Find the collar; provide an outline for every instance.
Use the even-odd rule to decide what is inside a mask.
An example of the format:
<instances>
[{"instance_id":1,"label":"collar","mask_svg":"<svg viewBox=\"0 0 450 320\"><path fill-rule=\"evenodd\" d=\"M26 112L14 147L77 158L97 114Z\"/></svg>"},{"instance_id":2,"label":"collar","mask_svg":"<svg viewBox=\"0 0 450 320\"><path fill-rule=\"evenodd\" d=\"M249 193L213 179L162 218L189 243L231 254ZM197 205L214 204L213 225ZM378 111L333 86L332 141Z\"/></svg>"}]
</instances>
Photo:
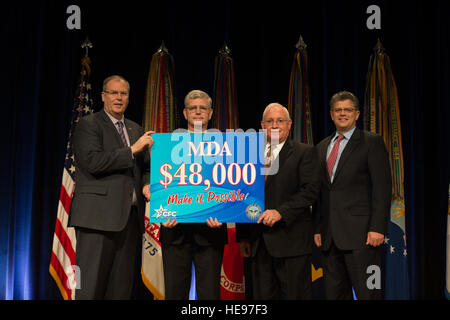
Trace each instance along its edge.
<instances>
[{"instance_id":1,"label":"collar","mask_svg":"<svg viewBox=\"0 0 450 320\"><path fill-rule=\"evenodd\" d=\"M281 150L285 143L286 143L287 139L282 142L275 145L272 145L272 153L274 153L275 149L278 153ZM265 153L266 155L269 145L269 143L267 143L265 149Z\"/></svg>"},{"instance_id":2,"label":"collar","mask_svg":"<svg viewBox=\"0 0 450 320\"><path fill-rule=\"evenodd\" d=\"M346 140L350 140L350 139L354 132L356 128L356 126L354 127L348 131L342 134ZM331 141L332 141L332 142L336 140L336 138L340 135L336 130L336 132Z\"/></svg>"},{"instance_id":3,"label":"collar","mask_svg":"<svg viewBox=\"0 0 450 320\"><path fill-rule=\"evenodd\" d=\"M114 125L116 125L116 123L120 121L124 124L124 116L121 117L123 118L119 120L114 117L105 110L107 109L103 109L107 116L110 118Z\"/></svg>"}]
</instances>

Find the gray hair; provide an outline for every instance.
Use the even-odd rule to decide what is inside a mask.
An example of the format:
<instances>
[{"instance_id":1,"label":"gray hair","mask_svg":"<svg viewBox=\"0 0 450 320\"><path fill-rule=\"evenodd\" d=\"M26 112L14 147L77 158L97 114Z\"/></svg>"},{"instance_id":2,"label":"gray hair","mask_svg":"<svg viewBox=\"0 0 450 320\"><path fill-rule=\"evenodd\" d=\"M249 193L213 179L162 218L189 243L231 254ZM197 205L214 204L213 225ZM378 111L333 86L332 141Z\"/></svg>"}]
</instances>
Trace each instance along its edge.
<instances>
[{"instance_id":1,"label":"gray hair","mask_svg":"<svg viewBox=\"0 0 450 320\"><path fill-rule=\"evenodd\" d=\"M281 107L285 112L287 116L287 120L290 120L290 117L289 112L287 108L280 104L275 102L276 103L271 103L265 107L262 118L265 119L265 116L266 114L269 110L270 109L274 107Z\"/></svg>"},{"instance_id":2,"label":"gray hair","mask_svg":"<svg viewBox=\"0 0 450 320\"><path fill-rule=\"evenodd\" d=\"M101 90L105 91L108 83L113 80L120 80L125 81L128 87L128 91L130 91L130 85L128 81L123 77L119 75L114 75L107 77L103 82L103 89Z\"/></svg>"},{"instance_id":3,"label":"gray hair","mask_svg":"<svg viewBox=\"0 0 450 320\"><path fill-rule=\"evenodd\" d=\"M185 106L187 105L189 100L198 99L206 99L209 107L211 108L212 106L212 100L210 96L205 92L200 90L191 90L186 96L184 100L184 104Z\"/></svg>"}]
</instances>

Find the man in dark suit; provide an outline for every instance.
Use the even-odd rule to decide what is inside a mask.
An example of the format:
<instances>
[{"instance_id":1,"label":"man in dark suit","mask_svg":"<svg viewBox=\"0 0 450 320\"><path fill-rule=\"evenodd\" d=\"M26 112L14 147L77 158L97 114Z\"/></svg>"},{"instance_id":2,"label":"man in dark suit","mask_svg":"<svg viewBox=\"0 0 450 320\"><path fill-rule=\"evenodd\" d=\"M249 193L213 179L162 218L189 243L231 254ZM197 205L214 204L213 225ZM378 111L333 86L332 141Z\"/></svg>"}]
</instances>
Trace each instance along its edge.
<instances>
[{"instance_id":1,"label":"man in dark suit","mask_svg":"<svg viewBox=\"0 0 450 320\"><path fill-rule=\"evenodd\" d=\"M211 217L204 223L179 223L175 220L169 220L162 224L160 231L160 239L162 247L165 288L165 298L169 300L188 300L191 280L192 263L194 264L195 270L197 296L199 300L220 299L220 279L224 247L227 242L227 230L226 225ZM208 94L200 90L193 90L185 96L183 115L187 121L188 132L202 132L206 131L213 112L211 107L212 101Z\"/></svg>"},{"instance_id":2,"label":"man in dark suit","mask_svg":"<svg viewBox=\"0 0 450 320\"><path fill-rule=\"evenodd\" d=\"M76 228L76 263L80 269L80 288L76 293L76 299L130 299L132 290L135 259L144 229L145 197L149 198L149 155L148 148L154 143L149 132L145 133L141 126L123 117L129 101L129 84L122 76L110 76L103 83L102 100L104 104L104 109L94 114L83 117L76 126L73 139L73 145L76 167L76 187L71 205L69 225Z\"/></svg>"},{"instance_id":3,"label":"man in dark suit","mask_svg":"<svg viewBox=\"0 0 450 320\"><path fill-rule=\"evenodd\" d=\"M317 209L316 230L314 237L315 244L322 249L325 295L327 299L352 299L352 285L358 299L381 299L381 289L368 284L368 279L372 273L370 266L377 266L380 271L381 259L379 246L383 243L387 229L391 200L391 174L388 156L383 139L375 134L357 129L356 122L360 113L358 99L351 92L344 91L336 94L330 100L330 115L336 127L336 132L322 141L317 146L321 168L321 191Z\"/></svg>"},{"instance_id":4,"label":"man in dark suit","mask_svg":"<svg viewBox=\"0 0 450 320\"><path fill-rule=\"evenodd\" d=\"M312 216L310 206L316 201L319 191L318 157L314 147L288 139L292 123L287 109L278 103L272 103L267 106L263 114L261 125L266 131L268 141L265 152L268 169L268 173L265 184L265 210L258 219L257 224L237 224L237 238L241 243L241 252L244 257L250 257L252 277L253 299L311 299L312 294L311 285L311 259L313 244Z\"/></svg>"}]
</instances>

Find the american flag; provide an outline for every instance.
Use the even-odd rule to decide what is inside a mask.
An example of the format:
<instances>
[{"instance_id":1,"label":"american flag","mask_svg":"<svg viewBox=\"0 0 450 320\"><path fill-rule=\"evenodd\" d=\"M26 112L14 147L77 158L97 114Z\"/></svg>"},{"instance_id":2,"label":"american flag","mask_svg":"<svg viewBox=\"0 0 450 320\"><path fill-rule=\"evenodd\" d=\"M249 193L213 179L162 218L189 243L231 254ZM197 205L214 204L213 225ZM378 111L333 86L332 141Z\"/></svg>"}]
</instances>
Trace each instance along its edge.
<instances>
[{"instance_id":1,"label":"american flag","mask_svg":"<svg viewBox=\"0 0 450 320\"><path fill-rule=\"evenodd\" d=\"M68 228L68 223L69 211L73 194L75 187L75 164L72 146L72 138L74 129L77 122L84 116L93 112L93 102L91 96L91 86L89 81L90 73L90 59L86 55L81 62L81 74L74 101L71 123L62 178L62 182L55 226L50 266L49 271L56 283L61 293L62 297L66 300L75 300L76 277L77 271L75 259L76 240L74 228Z\"/></svg>"}]
</instances>

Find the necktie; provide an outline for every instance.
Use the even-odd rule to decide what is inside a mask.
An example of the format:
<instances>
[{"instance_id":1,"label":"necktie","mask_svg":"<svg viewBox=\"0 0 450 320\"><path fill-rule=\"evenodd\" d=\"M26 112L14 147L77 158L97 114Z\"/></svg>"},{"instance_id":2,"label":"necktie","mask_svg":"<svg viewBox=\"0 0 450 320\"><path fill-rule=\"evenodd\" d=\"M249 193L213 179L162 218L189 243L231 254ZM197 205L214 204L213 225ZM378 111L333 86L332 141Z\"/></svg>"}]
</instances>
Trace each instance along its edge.
<instances>
[{"instance_id":1,"label":"necktie","mask_svg":"<svg viewBox=\"0 0 450 320\"><path fill-rule=\"evenodd\" d=\"M273 160L273 156L271 148L271 145L269 144L268 150L265 157L265 162L264 166L265 170L265 177L264 175L265 183L268 177L269 169Z\"/></svg>"},{"instance_id":2,"label":"necktie","mask_svg":"<svg viewBox=\"0 0 450 320\"><path fill-rule=\"evenodd\" d=\"M343 138L344 137L343 135L339 135L337 140L334 145L328 157L327 162L327 167L330 179L331 179L332 175L333 169L335 165L338 153L340 142Z\"/></svg>"},{"instance_id":3,"label":"necktie","mask_svg":"<svg viewBox=\"0 0 450 320\"><path fill-rule=\"evenodd\" d=\"M119 134L124 144L124 146L128 146L128 143L125 136L124 131L123 129L124 125L122 121L117 121L116 124L117 125ZM132 205L137 205L137 201L136 194L135 190L133 190L132 201Z\"/></svg>"},{"instance_id":4,"label":"necktie","mask_svg":"<svg viewBox=\"0 0 450 320\"><path fill-rule=\"evenodd\" d=\"M124 144L124 146L128 146L127 140L126 140L123 128L124 124L123 125L122 121L117 121L116 124L117 125L119 134Z\"/></svg>"}]
</instances>

